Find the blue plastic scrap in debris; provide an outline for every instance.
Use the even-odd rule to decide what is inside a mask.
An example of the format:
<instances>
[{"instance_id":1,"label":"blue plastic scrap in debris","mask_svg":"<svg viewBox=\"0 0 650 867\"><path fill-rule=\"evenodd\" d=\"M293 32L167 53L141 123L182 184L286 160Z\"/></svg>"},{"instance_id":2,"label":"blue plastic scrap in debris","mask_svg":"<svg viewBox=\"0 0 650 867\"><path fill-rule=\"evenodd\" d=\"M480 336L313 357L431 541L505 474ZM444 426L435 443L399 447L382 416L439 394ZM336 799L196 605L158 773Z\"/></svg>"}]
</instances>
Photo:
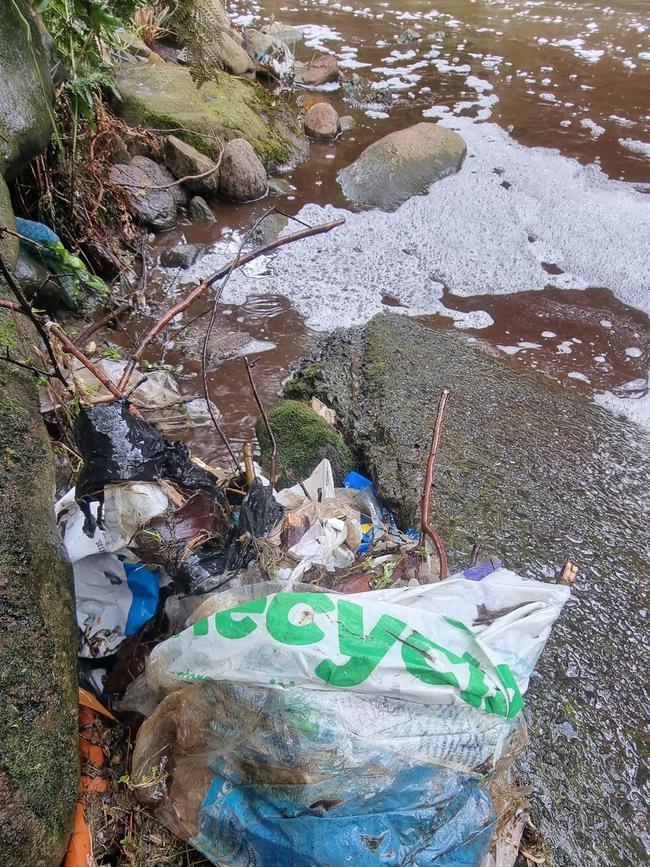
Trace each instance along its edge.
<instances>
[{"instance_id":1,"label":"blue plastic scrap in debris","mask_svg":"<svg viewBox=\"0 0 650 867\"><path fill-rule=\"evenodd\" d=\"M407 864L423 867L477 867L486 855L496 818L490 796L473 775L436 767L415 766L393 773L374 764L332 775L329 779L317 783L290 785L246 785L218 773L207 793L199 814L199 834L189 842L214 863L238 867L278 867L284 865L315 867L352 864L356 867L396 867Z\"/></svg>"},{"instance_id":2,"label":"blue plastic scrap in debris","mask_svg":"<svg viewBox=\"0 0 650 867\"><path fill-rule=\"evenodd\" d=\"M497 559L495 561L474 566L467 569L462 572L462 577L468 580L477 581L481 581L487 576L501 567L501 563Z\"/></svg>"},{"instance_id":3,"label":"blue plastic scrap in debris","mask_svg":"<svg viewBox=\"0 0 650 867\"><path fill-rule=\"evenodd\" d=\"M159 579L158 570L152 571L140 563L122 562L126 575L128 587L133 596L128 615L124 633L128 635L135 634L153 617L157 609L159 597Z\"/></svg>"},{"instance_id":4,"label":"blue plastic scrap in debris","mask_svg":"<svg viewBox=\"0 0 650 867\"><path fill-rule=\"evenodd\" d=\"M375 493L373 483L370 479L355 471L349 471L343 480L343 486L346 488L350 488L358 490L363 490L369 487L373 489L373 493Z\"/></svg>"}]
</instances>

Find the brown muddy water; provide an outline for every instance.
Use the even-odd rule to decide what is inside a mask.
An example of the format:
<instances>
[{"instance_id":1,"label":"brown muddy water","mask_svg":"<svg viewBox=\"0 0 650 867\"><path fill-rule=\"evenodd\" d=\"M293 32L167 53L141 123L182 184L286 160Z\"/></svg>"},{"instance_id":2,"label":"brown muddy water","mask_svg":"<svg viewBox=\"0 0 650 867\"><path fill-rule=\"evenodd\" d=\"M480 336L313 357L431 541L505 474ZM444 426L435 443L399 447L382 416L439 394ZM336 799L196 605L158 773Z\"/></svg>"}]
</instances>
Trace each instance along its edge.
<instances>
[{"instance_id":1,"label":"brown muddy water","mask_svg":"<svg viewBox=\"0 0 650 867\"><path fill-rule=\"evenodd\" d=\"M345 74L359 73L375 84L364 103L350 103L343 88L277 94L300 107L325 98L355 124L333 144L312 144L309 162L284 173L292 193L239 207L213 201L216 224L186 222L149 244L151 311L126 323L132 339L143 333L149 322L236 253L242 231L273 204L314 224L343 214L347 225L331 234L288 247L232 278L222 298L209 372L210 389L235 448L252 437L256 410L240 355L260 356L255 374L266 402L276 399L291 362L306 352L318 333L338 326L361 324L383 309L419 317L435 328L457 329L498 349L516 368L533 369L649 428L650 306L650 3L646 0L544 2L371 0L363 7L323 1L295 4L239 2L228 6L237 24L251 27L272 17L304 29L306 40L295 52L301 61L323 51L335 54ZM562 485L590 488L593 511L585 525L605 527L593 550L584 551L585 568L575 589L580 604L567 615L584 621L584 647L575 624L559 628L540 670L552 683L537 681L531 688L534 742L528 769L536 782L532 805L561 865L641 865L649 859L647 719L639 711L647 686L647 550L650 466L641 447L621 450L594 436L596 461L582 479L562 480ZM463 170L390 214L361 211L346 201L335 176L373 140L427 118L458 129L469 146ZM172 325L147 358L170 365L184 394L201 394L199 354L206 317L194 319L211 304L207 297ZM187 272L179 273L156 266L158 255L181 240L206 245L207 253ZM197 455L210 462L224 461L224 449L207 426L183 434ZM129 346L124 334L105 331L98 340ZM636 426L628 422L625 436L634 442ZM618 467L607 481L610 458Z\"/></svg>"},{"instance_id":2,"label":"brown muddy water","mask_svg":"<svg viewBox=\"0 0 650 867\"><path fill-rule=\"evenodd\" d=\"M335 175L379 136L429 118L457 127L468 142L468 158L461 174L481 178L476 188L465 186L459 197L477 196L460 208L446 188L439 209L447 209L452 230L437 232L423 206L443 185L436 185L426 200L415 200L402 220L376 220L353 232L366 257L356 268L374 280L376 298L364 297L353 265L339 271L332 260L345 260L350 251L343 242L293 249L269 264L270 281L260 273L225 297L233 311L224 320L275 345L259 361L259 377L266 399L274 398L288 361L302 353L314 331L365 321L383 308L423 316L436 327L458 328L491 344L523 366L537 369L588 396L599 395L619 411L647 419L650 288L650 7L646 0L613 3L481 2L373 3L361 8L343 3L231 3L228 10L240 26L253 26L272 17L303 28L307 39L295 52L302 61L323 50L335 54L345 74L359 73L375 84L361 105L349 102L344 88L279 93L279 97L303 107L325 98L355 124L333 144L312 143L309 161L283 175L293 188L290 195L241 206L213 202L217 224L191 223L157 237L149 252L153 258L180 239L207 245L216 253L186 275L154 270L161 305L168 302L170 282L190 285L226 258L220 242L232 240L273 203L292 216L311 204L352 210L351 219L365 219L346 201ZM234 361L213 374L211 383L236 446L249 437L254 405ZM420 259L422 249L430 254L410 278L421 279L421 292L398 292L403 270L370 249L394 237ZM336 304L315 303L328 276L340 289ZM196 367L185 364L182 387L199 392ZM205 458L223 458L223 450L209 441L199 442ZM301 279L303 254L311 258L301 299L294 282ZM170 346L165 359L176 367L185 361ZM265 304L291 315L258 316ZM310 210L308 221L327 220L328 211ZM514 223L510 213L542 209L541 217L528 213ZM374 93L388 94L389 109L380 99L373 105ZM285 281L272 274L286 265L290 266ZM601 190L608 177L622 184ZM556 198L534 185L556 188ZM494 128L504 132L503 141L494 141ZM548 228L557 215L557 238Z\"/></svg>"}]
</instances>

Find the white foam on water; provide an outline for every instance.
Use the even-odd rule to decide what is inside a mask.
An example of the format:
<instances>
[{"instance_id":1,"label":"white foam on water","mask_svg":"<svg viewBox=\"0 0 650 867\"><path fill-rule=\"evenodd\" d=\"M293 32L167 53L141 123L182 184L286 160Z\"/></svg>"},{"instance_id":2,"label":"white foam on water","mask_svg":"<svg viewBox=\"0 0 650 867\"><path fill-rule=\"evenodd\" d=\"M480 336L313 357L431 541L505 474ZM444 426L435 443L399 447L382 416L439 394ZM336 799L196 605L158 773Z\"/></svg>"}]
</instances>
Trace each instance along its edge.
<instances>
[{"instance_id":1,"label":"white foam on water","mask_svg":"<svg viewBox=\"0 0 650 867\"><path fill-rule=\"evenodd\" d=\"M650 429L650 392L647 388L647 381L636 381L645 383L639 388L640 394L636 395L630 394L622 397L610 392L599 394L594 397L595 403L618 415L624 416L646 429ZM624 386L621 391L625 392L627 390Z\"/></svg>"},{"instance_id":2,"label":"white foam on water","mask_svg":"<svg viewBox=\"0 0 650 867\"><path fill-rule=\"evenodd\" d=\"M650 142L644 142L628 138L626 139L619 139L619 144L631 152L639 154L643 156L650 157Z\"/></svg>"},{"instance_id":3,"label":"white foam on water","mask_svg":"<svg viewBox=\"0 0 650 867\"><path fill-rule=\"evenodd\" d=\"M597 124L592 120L587 118L580 121L581 127L588 129L591 133L593 137L597 138L606 132L605 128Z\"/></svg>"},{"instance_id":4,"label":"white foam on water","mask_svg":"<svg viewBox=\"0 0 650 867\"><path fill-rule=\"evenodd\" d=\"M642 350L638 347L627 347L625 351L626 356L630 358L639 358L642 354Z\"/></svg>"},{"instance_id":5,"label":"white foam on water","mask_svg":"<svg viewBox=\"0 0 650 867\"><path fill-rule=\"evenodd\" d=\"M306 205L299 218L316 225L344 215L347 224L330 232L282 248L264 260L264 267L254 279L236 271L225 289L224 304L242 303L251 295L276 294L286 296L312 329L321 330L364 323L383 309L382 297L388 293L403 305L396 312L414 315L440 313L461 322L465 315L446 309L442 301L444 288L457 295L505 294L544 288L550 280L541 263L556 262L563 270L560 285L577 288L590 286L609 287L622 302L650 313L650 270L647 266L647 240L650 235L649 199L629 184L608 179L596 166L585 166L552 150L522 147L497 125L442 112L441 124L458 130L467 143L468 155L460 172L435 183L427 195L413 197L392 214L376 210L353 213L330 206ZM217 248L200 259L184 277L198 280L214 272L227 256ZM504 177L512 186L506 190L500 185Z\"/></svg>"},{"instance_id":6,"label":"white foam on water","mask_svg":"<svg viewBox=\"0 0 650 867\"><path fill-rule=\"evenodd\" d=\"M575 380L582 381L586 383L590 382L589 378L584 374L580 372L576 371L572 371L567 374L568 378Z\"/></svg>"},{"instance_id":7,"label":"white foam on water","mask_svg":"<svg viewBox=\"0 0 650 867\"><path fill-rule=\"evenodd\" d=\"M493 90L493 85L489 81L470 74L465 81L466 85L480 93Z\"/></svg>"}]
</instances>

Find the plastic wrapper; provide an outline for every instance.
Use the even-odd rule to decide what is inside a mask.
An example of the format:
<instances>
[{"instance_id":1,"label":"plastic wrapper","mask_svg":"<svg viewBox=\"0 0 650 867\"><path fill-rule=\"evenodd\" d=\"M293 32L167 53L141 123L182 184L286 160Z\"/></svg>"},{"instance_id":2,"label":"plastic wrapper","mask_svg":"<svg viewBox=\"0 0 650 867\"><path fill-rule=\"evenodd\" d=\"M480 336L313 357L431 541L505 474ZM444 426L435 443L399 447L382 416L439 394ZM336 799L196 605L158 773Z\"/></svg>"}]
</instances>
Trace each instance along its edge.
<instances>
[{"instance_id":1,"label":"plastic wrapper","mask_svg":"<svg viewBox=\"0 0 650 867\"><path fill-rule=\"evenodd\" d=\"M490 788L517 730L527 682L569 592L567 588L523 579L503 568L486 575L455 576L437 585L361 593L350 597L328 592L272 592L230 607L194 612L194 625L153 649L147 671L147 684L160 704L138 732L133 768L138 793L162 821L217 865L272 867L284 863L308 867L353 862L365 865L479 865L486 856L497 815Z\"/></svg>"},{"instance_id":2,"label":"plastic wrapper","mask_svg":"<svg viewBox=\"0 0 650 867\"><path fill-rule=\"evenodd\" d=\"M239 575L251 562L257 553L257 539L267 536L282 519L285 510L274 498L271 489L259 479L255 479L241 504L237 524L231 531L225 543L216 547L211 544L202 546L184 557L173 574L180 589L192 595L208 593L239 579Z\"/></svg>"}]
</instances>

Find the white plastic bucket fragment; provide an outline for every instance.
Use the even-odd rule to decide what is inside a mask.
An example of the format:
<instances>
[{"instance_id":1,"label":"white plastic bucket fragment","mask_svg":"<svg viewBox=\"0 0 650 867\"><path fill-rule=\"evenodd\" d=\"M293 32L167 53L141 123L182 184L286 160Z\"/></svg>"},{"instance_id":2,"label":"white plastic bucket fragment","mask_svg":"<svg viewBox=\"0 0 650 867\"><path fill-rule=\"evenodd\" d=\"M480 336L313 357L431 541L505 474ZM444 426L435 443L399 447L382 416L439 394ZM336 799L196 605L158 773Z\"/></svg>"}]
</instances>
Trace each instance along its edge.
<instances>
[{"instance_id":1,"label":"white plastic bucket fragment","mask_svg":"<svg viewBox=\"0 0 650 867\"><path fill-rule=\"evenodd\" d=\"M526 580L503 568L474 581L458 575L436 585L369 592L347 596L326 592L275 592L214 613L154 648L147 671L148 682L161 701L138 735L133 765L139 796L156 809L158 817L216 864L272 866L281 863L320 867L323 863L373 865L479 865L486 856L497 818L489 784L516 731L528 681L553 625L570 593L567 587Z\"/></svg>"}]
</instances>

